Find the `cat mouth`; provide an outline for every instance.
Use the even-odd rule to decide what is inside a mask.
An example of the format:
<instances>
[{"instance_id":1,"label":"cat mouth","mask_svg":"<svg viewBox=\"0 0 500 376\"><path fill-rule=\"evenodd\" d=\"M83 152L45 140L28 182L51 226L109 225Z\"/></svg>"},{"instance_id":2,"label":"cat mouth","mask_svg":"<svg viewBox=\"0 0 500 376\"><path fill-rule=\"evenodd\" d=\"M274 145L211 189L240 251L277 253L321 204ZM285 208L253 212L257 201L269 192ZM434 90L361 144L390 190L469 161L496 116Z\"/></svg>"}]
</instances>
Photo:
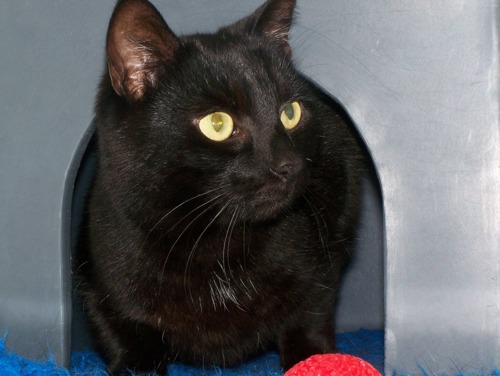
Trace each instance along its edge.
<instances>
[{"instance_id":1,"label":"cat mouth","mask_svg":"<svg viewBox=\"0 0 500 376\"><path fill-rule=\"evenodd\" d=\"M275 219L291 207L296 200L304 193L305 187L305 178L299 177L292 181L286 182L282 182L279 184L266 184L258 188L254 189L252 193L247 195L239 201L239 205L244 209L245 216L249 219L255 221L263 221Z\"/></svg>"}]
</instances>

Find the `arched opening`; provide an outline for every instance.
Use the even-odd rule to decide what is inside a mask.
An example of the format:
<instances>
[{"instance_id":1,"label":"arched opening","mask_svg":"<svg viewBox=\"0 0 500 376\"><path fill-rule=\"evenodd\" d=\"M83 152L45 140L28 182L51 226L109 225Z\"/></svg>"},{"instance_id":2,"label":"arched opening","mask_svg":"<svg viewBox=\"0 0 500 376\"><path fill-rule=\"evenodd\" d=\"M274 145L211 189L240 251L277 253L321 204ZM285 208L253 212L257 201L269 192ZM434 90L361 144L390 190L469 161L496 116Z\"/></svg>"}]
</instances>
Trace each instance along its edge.
<instances>
[{"instance_id":1,"label":"arched opening","mask_svg":"<svg viewBox=\"0 0 500 376\"><path fill-rule=\"evenodd\" d=\"M384 260L385 255L384 244L385 239L383 217L382 195L376 168L370 155L368 146L365 150L368 167L365 175L362 196L362 207L359 224L359 229L352 260L346 270L338 299L336 328L338 333L353 332L363 329L383 331L385 319ZM97 160L97 141L94 135L82 143L81 163L77 174L73 192L71 223L71 238L73 252L82 229L82 220L85 213L85 206L87 195L93 181ZM94 344L82 307L82 303L75 291L78 287L75 281L73 285L73 307L71 335L72 339L72 351L85 351L95 349ZM375 364L379 369L383 370L383 364ZM90 130L95 129L92 124Z\"/></svg>"},{"instance_id":2,"label":"arched opening","mask_svg":"<svg viewBox=\"0 0 500 376\"><path fill-rule=\"evenodd\" d=\"M76 158L81 158L75 179L73 189L73 195L71 207L71 225L70 236L72 261L74 257L82 231L85 231L83 224L86 211L86 204L89 192L95 175L97 160L97 142L95 134L95 127L93 122L80 145L81 151L76 153ZM71 335L71 352L93 350L95 346L84 311L83 303L77 291L78 287L78 281L73 277L71 292L72 300ZM72 271L71 275L74 276L75 263L73 261L71 267Z\"/></svg>"}]
</instances>

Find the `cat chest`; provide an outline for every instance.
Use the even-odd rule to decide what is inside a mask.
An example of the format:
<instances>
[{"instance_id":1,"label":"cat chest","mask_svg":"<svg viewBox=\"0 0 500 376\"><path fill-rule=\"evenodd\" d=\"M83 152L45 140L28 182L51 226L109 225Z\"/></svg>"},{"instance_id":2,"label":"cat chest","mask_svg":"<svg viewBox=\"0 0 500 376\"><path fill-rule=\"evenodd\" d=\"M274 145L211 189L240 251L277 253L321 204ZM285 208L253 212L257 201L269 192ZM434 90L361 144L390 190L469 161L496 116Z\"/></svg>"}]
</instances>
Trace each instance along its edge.
<instances>
[{"instance_id":1,"label":"cat chest","mask_svg":"<svg viewBox=\"0 0 500 376\"><path fill-rule=\"evenodd\" d=\"M266 238L253 236L252 242L235 239L229 246L223 242L219 247L214 240L211 248L209 238L191 254L192 247L187 247L188 252L171 253L166 262L165 256L168 252L155 253L155 257L149 258L147 274L143 269L131 281L131 286L143 286L135 296L134 308L139 310L135 318L159 330L178 334L180 338L195 332L212 333L214 337L230 335L251 337L258 333L279 331L285 318L292 320L300 315L301 306L318 281L328 264L319 261L308 252L282 240L273 244ZM130 289L125 290L130 298Z\"/></svg>"},{"instance_id":2,"label":"cat chest","mask_svg":"<svg viewBox=\"0 0 500 376\"><path fill-rule=\"evenodd\" d=\"M156 301L158 305L152 310L144 313L149 324L178 338L184 338L195 337L201 334L207 335L211 338L225 338L226 343L231 338L248 338L255 342L257 335L266 337L265 333L278 331L285 317L292 318L298 308L302 293L296 284L286 278L261 278L253 278L245 274L233 272L231 276L218 272L213 272L206 275L201 275L197 278L192 277L184 284L173 284Z\"/></svg>"}]
</instances>

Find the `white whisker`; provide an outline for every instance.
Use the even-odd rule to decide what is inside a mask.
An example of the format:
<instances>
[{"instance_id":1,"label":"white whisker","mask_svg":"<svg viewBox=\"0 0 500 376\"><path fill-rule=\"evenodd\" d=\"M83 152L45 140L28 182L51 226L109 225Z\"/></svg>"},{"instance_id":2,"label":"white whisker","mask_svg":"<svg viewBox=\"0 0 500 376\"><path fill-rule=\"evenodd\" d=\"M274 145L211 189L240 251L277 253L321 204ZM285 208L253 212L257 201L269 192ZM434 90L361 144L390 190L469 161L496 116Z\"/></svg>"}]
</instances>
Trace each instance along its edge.
<instances>
[{"instance_id":1,"label":"white whisker","mask_svg":"<svg viewBox=\"0 0 500 376\"><path fill-rule=\"evenodd\" d=\"M310 200L304 195L303 197L310 208L314 217L318 227L318 231L321 244L324 251L329 254L329 248L328 243L325 239L325 236L323 235L322 228L327 231L326 238L327 240L328 236L328 227L323 217L320 212L311 200ZM310 197L314 197L311 191L307 192L312 196Z\"/></svg>"},{"instance_id":2,"label":"white whisker","mask_svg":"<svg viewBox=\"0 0 500 376\"><path fill-rule=\"evenodd\" d=\"M222 189L226 187L228 185L223 185L225 186L218 187L214 189L210 190L194 196L182 202L173 208L160 218L156 223L149 231L146 237L146 238L150 236L150 235L160 224L162 222L170 215L175 211L183 206L189 202L201 197L208 195ZM213 200L209 200L208 202L212 201Z\"/></svg>"},{"instance_id":3,"label":"white whisker","mask_svg":"<svg viewBox=\"0 0 500 376\"><path fill-rule=\"evenodd\" d=\"M209 201L213 204L209 206L209 207L205 209L200 213L190 222L188 224L184 229L179 235L172 245L170 249L165 258L160 279L160 281L163 280L165 270L167 263L168 260L173 250L184 234L195 221L208 211L213 208L214 205L213 202L218 198L223 196L221 195Z\"/></svg>"},{"instance_id":4,"label":"white whisker","mask_svg":"<svg viewBox=\"0 0 500 376\"><path fill-rule=\"evenodd\" d=\"M184 275L184 286L189 292L190 297L193 302L194 303L190 288L187 287L188 273L190 266L196 250L203 236L209 228L222 213L229 205L228 201L211 220L200 234L198 237L191 250L187 260Z\"/></svg>"},{"instance_id":5,"label":"white whisker","mask_svg":"<svg viewBox=\"0 0 500 376\"><path fill-rule=\"evenodd\" d=\"M232 274L230 269L229 258L229 251L230 251L229 247L231 239L232 234L235 226L237 213L238 213L238 209L235 209L231 218L228 226L226 231L226 235L224 240L222 252L222 270L225 277L227 280L226 264L226 260L227 262L227 265L231 275ZM227 260L226 259L226 251L227 253Z\"/></svg>"}]
</instances>

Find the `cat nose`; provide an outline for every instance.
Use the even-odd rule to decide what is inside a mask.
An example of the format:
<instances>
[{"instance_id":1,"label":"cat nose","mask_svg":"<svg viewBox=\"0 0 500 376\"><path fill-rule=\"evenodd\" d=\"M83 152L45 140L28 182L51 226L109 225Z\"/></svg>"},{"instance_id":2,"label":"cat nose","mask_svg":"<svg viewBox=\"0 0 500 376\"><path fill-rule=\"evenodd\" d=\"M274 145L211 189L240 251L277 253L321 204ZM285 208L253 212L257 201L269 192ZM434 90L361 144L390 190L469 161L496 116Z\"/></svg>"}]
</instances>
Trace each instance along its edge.
<instances>
[{"instance_id":1,"label":"cat nose","mask_svg":"<svg viewBox=\"0 0 500 376\"><path fill-rule=\"evenodd\" d=\"M276 176L284 180L288 180L293 178L297 176L301 171L303 167L303 161L298 157L295 156L293 157L284 158L278 162L274 167L270 167L270 171Z\"/></svg>"}]
</instances>

